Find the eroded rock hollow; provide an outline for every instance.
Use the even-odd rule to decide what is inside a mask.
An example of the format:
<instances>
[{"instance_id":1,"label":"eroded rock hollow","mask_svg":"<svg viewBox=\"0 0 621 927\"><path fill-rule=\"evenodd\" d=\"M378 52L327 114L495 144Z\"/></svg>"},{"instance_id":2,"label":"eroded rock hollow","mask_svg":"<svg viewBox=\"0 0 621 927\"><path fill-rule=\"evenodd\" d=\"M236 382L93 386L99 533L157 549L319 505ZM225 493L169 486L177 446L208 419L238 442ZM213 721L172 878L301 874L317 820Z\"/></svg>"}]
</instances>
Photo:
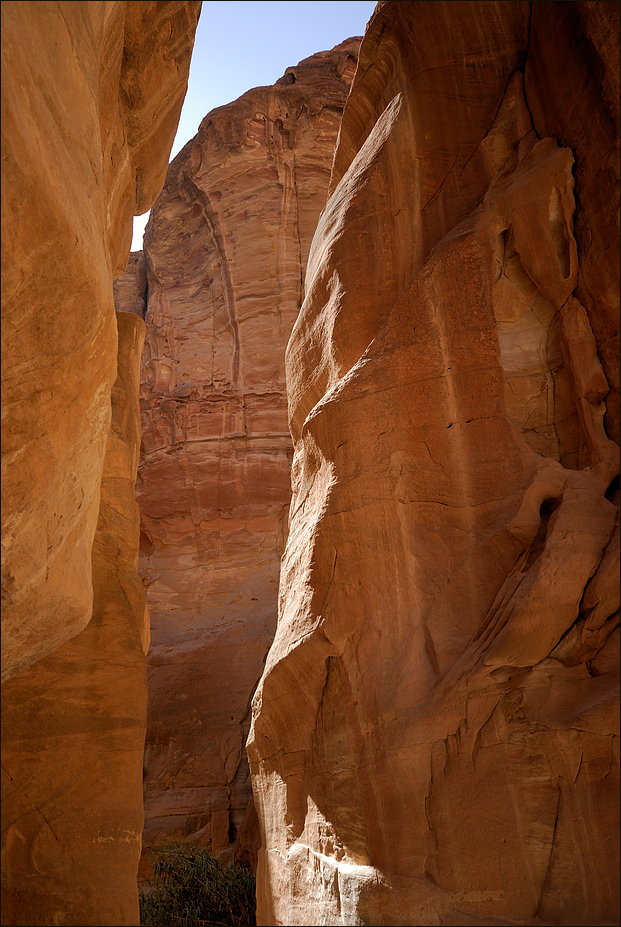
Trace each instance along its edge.
<instances>
[{"instance_id":1,"label":"eroded rock hollow","mask_svg":"<svg viewBox=\"0 0 621 927\"><path fill-rule=\"evenodd\" d=\"M171 839L200 841L219 854L232 852L237 839L237 858L246 859L253 840L252 811L242 829L251 791L244 745L250 725L250 702L275 631L280 558L287 524L292 448L287 422L284 365L285 348L303 298L305 270L311 239L326 198L340 118L355 69L360 39L350 39L328 52L321 52L289 69L274 86L256 89L205 116L198 133L173 162L147 228L144 253L132 254L126 274L116 284L116 305L146 316L146 342L143 356L141 398L143 439L138 486L142 530L140 571L148 590L152 632L149 662L149 717L145 757L145 847Z\"/></svg>"},{"instance_id":2,"label":"eroded rock hollow","mask_svg":"<svg viewBox=\"0 0 621 927\"><path fill-rule=\"evenodd\" d=\"M618 444L618 5L613 3L379 2L361 46L358 68L343 117L327 202L310 250L305 299L286 353L287 392L294 449L290 527L282 563L278 628L254 702L248 751L262 840L258 872L258 924L610 924L618 922L619 449Z\"/></svg>"}]
</instances>

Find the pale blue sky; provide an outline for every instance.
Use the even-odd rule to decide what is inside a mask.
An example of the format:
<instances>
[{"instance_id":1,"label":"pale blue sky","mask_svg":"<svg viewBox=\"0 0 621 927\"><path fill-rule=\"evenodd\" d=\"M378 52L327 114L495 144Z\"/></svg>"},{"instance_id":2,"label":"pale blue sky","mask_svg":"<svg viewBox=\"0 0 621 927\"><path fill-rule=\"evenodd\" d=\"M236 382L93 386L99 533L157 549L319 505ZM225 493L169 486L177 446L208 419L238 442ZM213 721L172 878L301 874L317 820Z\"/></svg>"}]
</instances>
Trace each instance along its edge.
<instances>
[{"instance_id":1,"label":"pale blue sky","mask_svg":"<svg viewBox=\"0 0 621 927\"><path fill-rule=\"evenodd\" d=\"M204 0L197 30L187 92L171 156L171 160L195 134L201 121L210 110L234 100L251 88L270 85L283 75L286 69L314 53L332 48L350 36L362 35L376 5L375 0L343 0L337 3L330 0L249 0L242 2L235 0ZM135 219L132 250L140 250L148 214Z\"/></svg>"}]
</instances>

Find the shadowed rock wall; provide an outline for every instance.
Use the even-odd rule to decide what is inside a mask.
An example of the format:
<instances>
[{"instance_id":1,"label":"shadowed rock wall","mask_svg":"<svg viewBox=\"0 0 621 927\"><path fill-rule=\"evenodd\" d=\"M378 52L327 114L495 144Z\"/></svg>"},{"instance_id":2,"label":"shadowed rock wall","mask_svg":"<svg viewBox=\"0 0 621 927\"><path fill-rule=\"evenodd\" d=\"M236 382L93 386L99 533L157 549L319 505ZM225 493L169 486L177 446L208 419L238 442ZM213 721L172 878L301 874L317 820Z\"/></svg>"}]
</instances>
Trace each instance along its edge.
<instances>
[{"instance_id":1,"label":"shadowed rock wall","mask_svg":"<svg viewBox=\"0 0 621 927\"><path fill-rule=\"evenodd\" d=\"M259 855L257 924L610 924L618 921L619 446L613 374L618 298L618 5L610 3L379 3L361 46L359 65L343 117L327 203L310 249L305 299L287 350L287 389L294 450L290 527L281 570L278 629L254 701L248 751L262 839Z\"/></svg>"},{"instance_id":2,"label":"shadowed rock wall","mask_svg":"<svg viewBox=\"0 0 621 927\"><path fill-rule=\"evenodd\" d=\"M144 589L136 571L140 516L134 493L140 442L139 391L140 354L144 340L144 322L134 315L118 313L119 349L118 376L112 392L112 423L104 459L99 520L93 548L93 615L85 630L2 686L2 809L3 855L2 924L138 925L139 921L136 875L141 849L143 814L141 795L147 696L145 656L149 641Z\"/></svg>"},{"instance_id":3,"label":"shadowed rock wall","mask_svg":"<svg viewBox=\"0 0 621 927\"><path fill-rule=\"evenodd\" d=\"M2 743L2 924L128 925L139 923L136 877L142 833L142 758L146 720L146 654L148 630L144 591L137 573L139 517L134 488L139 452L139 364L145 324L133 315L114 312L112 279L124 270L131 238L132 216L148 209L161 188L184 94L200 2L12 2L2 4L2 624L3 636Z\"/></svg>"},{"instance_id":4,"label":"shadowed rock wall","mask_svg":"<svg viewBox=\"0 0 621 927\"><path fill-rule=\"evenodd\" d=\"M174 160L146 231L144 256L133 254L127 274L117 282L117 304L140 310L141 299L146 303L146 332L141 391L143 442L138 485L141 514L141 573L147 586L152 633L149 661L149 716L145 758L145 845L169 839L199 840L219 853L232 851L252 792L244 746L250 723L250 701L275 630L279 571L290 493L291 441L287 425L284 370L285 347L303 298L304 274L311 238L325 201L341 114L356 65L359 39L350 39L331 51L319 53L293 67L272 87L258 88L205 117L196 136ZM139 284L146 270L146 290Z\"/></svg>"}]
</instances>

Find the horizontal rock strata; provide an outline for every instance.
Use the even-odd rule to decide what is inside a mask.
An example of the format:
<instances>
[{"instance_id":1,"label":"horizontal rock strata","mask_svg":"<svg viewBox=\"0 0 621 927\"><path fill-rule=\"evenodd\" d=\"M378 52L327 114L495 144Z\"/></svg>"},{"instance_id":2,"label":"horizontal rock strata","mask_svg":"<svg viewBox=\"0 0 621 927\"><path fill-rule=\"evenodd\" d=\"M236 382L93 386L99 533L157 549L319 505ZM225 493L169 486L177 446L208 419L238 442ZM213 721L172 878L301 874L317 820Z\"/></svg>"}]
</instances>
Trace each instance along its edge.
<instances>
[{"instance_id":1,"label":"horizontal rock strata","mask_svg":"<svg viewBox=\"0 0 621 927\"><path fill-rule=\"evenodd\" d=\"M619 920L618 587L612 581L618 556L618 424L612 378L618 239L611 219L618 204L617 111L618 5L577 3L380 3L365 36L335 155L328 202L310 249L305 300L287 350L287 387L294 451L290 530L282 564L278 628L254 702L248 750L260 829L257 924L610 924Z\"/></svg>"}]
</instances>

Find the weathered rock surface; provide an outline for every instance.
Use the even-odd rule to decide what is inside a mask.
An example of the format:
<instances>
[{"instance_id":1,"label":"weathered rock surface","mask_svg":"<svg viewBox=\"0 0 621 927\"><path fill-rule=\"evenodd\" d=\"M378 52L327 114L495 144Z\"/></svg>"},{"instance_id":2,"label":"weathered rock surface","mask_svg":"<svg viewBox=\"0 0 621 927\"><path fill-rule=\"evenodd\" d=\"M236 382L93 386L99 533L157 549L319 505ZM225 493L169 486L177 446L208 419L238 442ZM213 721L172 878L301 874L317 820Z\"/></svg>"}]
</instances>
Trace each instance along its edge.
<instances>
[{"instance_id":1,"label":"weathered rock surface","mask_svg":"<svg viewBox=\"0 0 621 927\"><path fill-rule=\"evenodd\" d=\"M144 590L137 573L139 517L134 488L140 445L139 366L145 323L134 315L114 312L112 277L123 271L129 250L133 214L146 211L161 189L185 88L200 2L14 2L2 4L2 586L3 675L2 706L2 923L9 925L111 925L139 924L136 877L142 833L142 759L146 717L146 657L148 630Z\"/></svg>"},{"instance_id":2,"label":"weathered rock surface","mask_svg":"<svg viewBox=\"0 0 621 927\"><path fill-rule=\"evenodd\" d=\"M146 258L143 251L130 253L124 274L116 279L113 284L114 301L116 310L135 314L144 319L146 311L147 282Z\"/></svg>"},{"instance_id":3,"label":"weathered rock surface","mask_svg":"<svg viewBox=\"0 0 621 927\"><path fill-rule=\"evenodd\" d=\"M112 426L107 442L102 481L99 520L93 548L94 613L85 630L4 684L2 691L2 924L125 925L139 924L137 881L143 820L142 799L142 762L146 726L148 621L145 609L145 592L137 572L140 516L134 490L140 445L139 375L145 323L134 315L118 313L119 345L118 376L112 391Z\"/></svg>"},{"instance_id":4,"label":"weathered rock surface","mask_svg":"<svg viewBox=\"0 0 621 927\"><path fill-rule=\"evenodd\" d=\"M124 271L130 245L133 215L145 212L161 188L186 86L190 55L200 2L149 2L82 3L78 2L14 2L2 4L2 474L2 676L3 680L48 654L85 627L92 611L91 551L99 510L99 488L110 415L110 391L116 376L117 339L111 279Z\"/></svg>"},{"instance_id":5,"label":"weathered rock surface","mask_svg":"<svg viewBox=\"0 0 621 927\"><path fill-rule=\"evenodd\" d=\"M618 419L607 375L618 359L614 346L618 227L612 222L618 206L618 5L609 3L379 3L361 46L359 65L342 121L327 204L310 249L305 300L287 350L287 387L294 452L290 527L282 563L278 628L254 702L248 752L262 840L258 872L258 924L613 924L619 921L618 556Z\"/></svg>"},{"instance_id":6,"label":"weathered rock surface","mask_svg":"<svg viewBox=\"0 0 621 927\"><path fill-rule=\"evenodd\" d=\"M287 425L284 366L285 346L301 304L309 244L325 201L341 114L356 64L359 39L350 39L330 52L321 52L293 67L272 87L256 89L205 117L197 135L171 164L165 187L151 215L145 238L147 274L146 344L143 359L142 408L143 445L138 486L142 530L140 571L147 586L152 633L149 663L149 716L145 760L145 845L172 839L200 840L217 852L231 853L251 792L244 742L249 728L251 699L275 630L279 569L290 494L291 440ZM132 254L129 271L116 289L125 306L135 306L140 258Z\"/></svg>"},{"instance_id":7,"label":"weathered rock surface","mask_svg":"<svg viewBox=\"0 0 621 927\"><path fill-rule=\"evenodd\" d=\"M551 10L548 4L534 3L532 11L531 46L524 71L526 92L535 127L540 136L553 136L560 145L572 148L575 158L574 174L581 205L575 216L575 235L580 256L576 294L585 307L597 341L597 350L610 387L606 400L606 426L609 436L619 443L619 263L616 259L619 247L619 128L620 114L619 91L619 8L614 3L566 2Z\"/></svg>"}]
</instances>

